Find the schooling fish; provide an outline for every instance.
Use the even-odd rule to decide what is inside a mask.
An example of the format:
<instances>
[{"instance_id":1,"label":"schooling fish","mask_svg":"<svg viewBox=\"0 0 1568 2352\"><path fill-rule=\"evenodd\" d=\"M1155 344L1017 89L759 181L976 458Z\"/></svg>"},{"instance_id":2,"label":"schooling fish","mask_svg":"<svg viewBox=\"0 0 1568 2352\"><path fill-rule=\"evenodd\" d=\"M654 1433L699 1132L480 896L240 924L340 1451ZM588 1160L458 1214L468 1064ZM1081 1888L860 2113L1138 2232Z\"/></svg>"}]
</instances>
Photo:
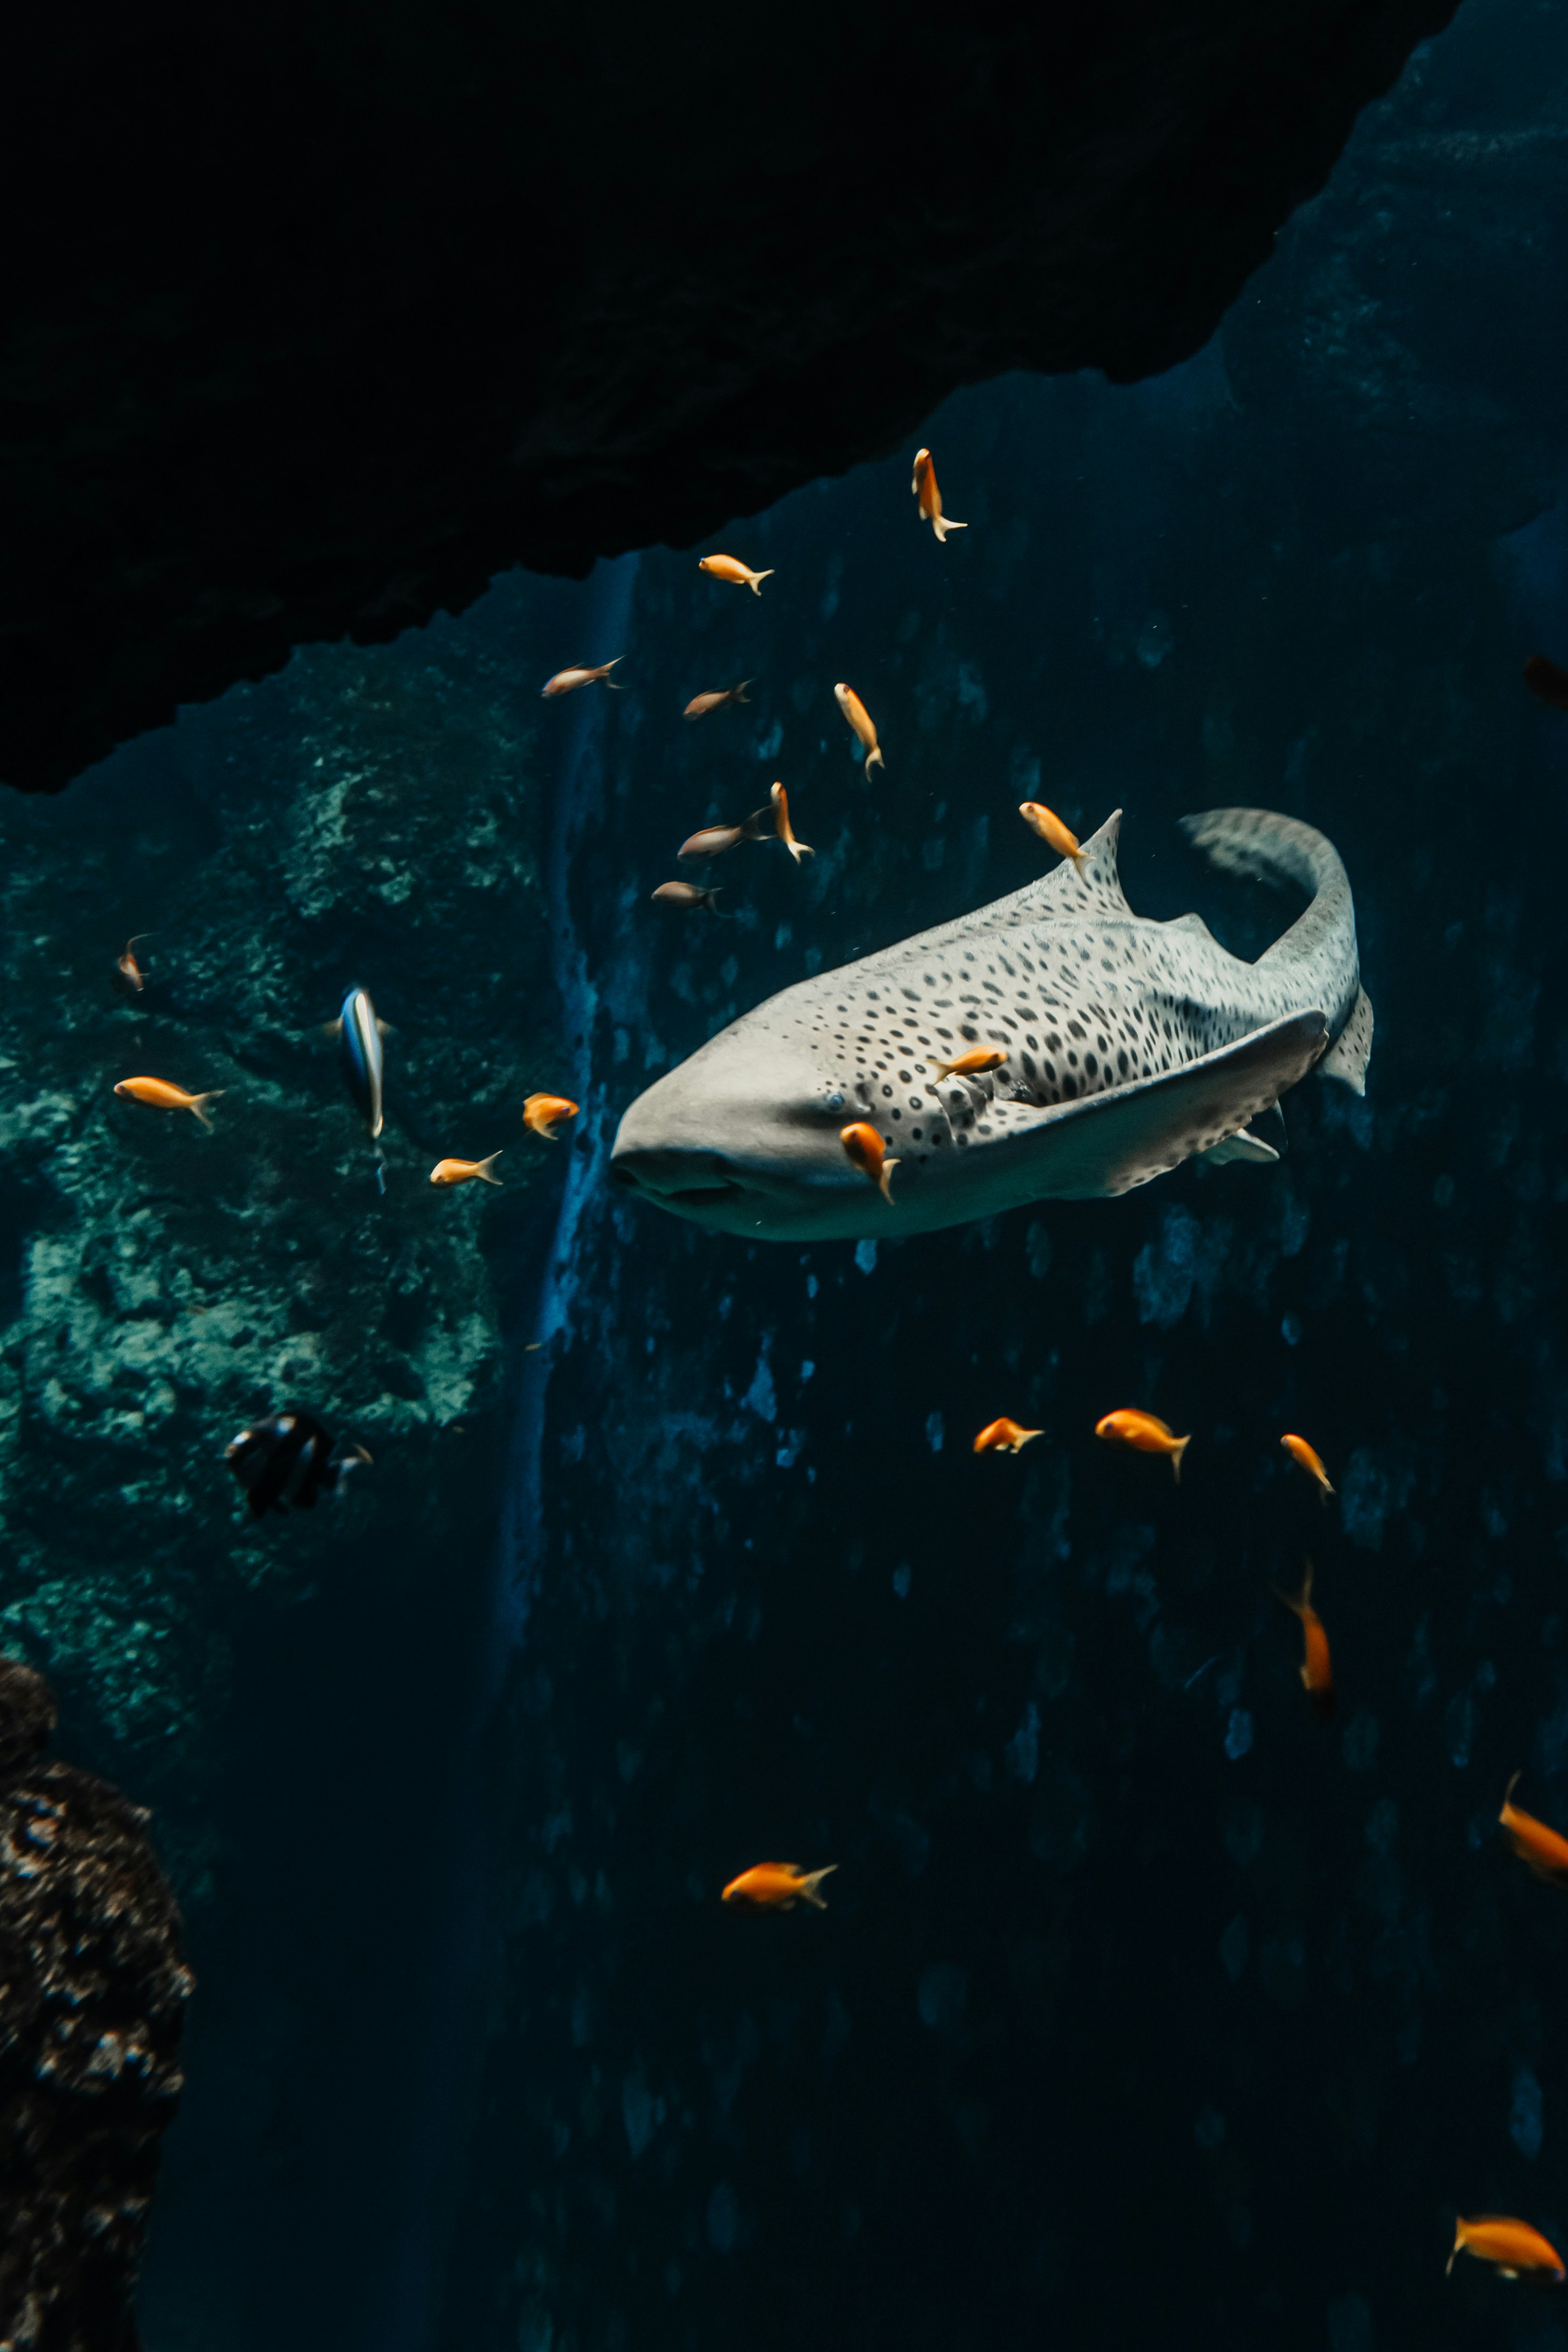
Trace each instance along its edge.
<instances>
[{"instance_id":1,"label":"schooling fish","mask_svg":"<svg viewBox=\"0 0 1568 2352\"><path fill-rule=\"evenodd\" d=\"M537 1091L526 1098L522 1115L524 1123L535 1133L548 1140L559 1139L554 1130L557 1125L577 1116L579 1107L570 1099Z\"/></svg>"},{"instance_id":2,"label":"schooling fish","mask_svg":"<svg viewBox=\"0 0 1568 2352\"><path fill-rule=\"evenodd\" d=\"M1561 710L1568 710L1568 672L1547 657L1538 654L1529 656L1523 666L1523 677L1531 691L1549 706Z\"/></svg>"},{"instance_id":3,"label":"schooling fish","mask_svg":"<svg viewBox=\"0 0 1568 2352\"><path fill-rule=\"evenodd\" d=\"M815 856L811 846L798 840L792 830L786 790L781 782L776 782L771 788L770 797L774 814L774 829L776 836L786 847L797 866L803 857Z\"/></svg>"},{"instance_id":4,"label":"schooling fish","mask_svg":"<svg viewBox=\"0 0 1568 2352\"><path fill-rule=\"evenodd\" d=\"M1019 813L1030 828L1060 856L1073 862L1081 873L1083 850L1076 835L1052 811L1039 803L1027 802L1019 805Z\"/></svg>"},{"instance_id":5,"label":"schooling fish","mask_svg":"<svg viewBox=\"0 0 1568 2352\"><path fill-rule=\"evenodd\" d=\"M808 1874L796 1864L767 1863L756 1865L738 1875L723 1889L721 1899L727 1904L737 1903L758 1908L789 1910L800 1901L821 1911L827 1907L820 1894L821 1883L839 1866L831 1864Z\"/></svg>"},{"instance_id":6,"label":"schooling fish","mask_svg":"<svg viewBox=\"0 0 1568 2352\"><path fill-rule=\"evenodd\" d=\"M892 1172L900 1164L897 1160L887 1155L882 1136L868 1121L848 1123L840 1131L840 1142L849 1161L877 1188L889 1205L894 1205L891 1186Z\"/></svg>"},{"instance_id":7,"label":"schooling fish","mask_svg":"<svg viewBox=\"0 0 1568 2352\"><path fill-rule=\"evenodd\" d=\"M1554 2246L1532 2227L1512 2217L1481 2216L1457 2220L1455 2241L1446 2269L1449 2274L1461 2250L1495 2265L1502 2277L1544 2284L1562 2284L1565 2267Z\"/></svg>"},{"instance_id":8,"label":"schooling fish","mask_svg":"<svg viewBox=\"0 0 1568 2352\"><path fill-rule=\"evenodd\" d=\"M1314 896L1299 920L1254 964L1226 952L1195 915L1163 923L1134 916L1116 878L1114 817L1083 848L1082 869L1063 862L1020 891L860 961L797 983L742 1016L647 1089L625 1112L612 1152L613 1179L674 1213L747 1238L796 1243L873 1236L886 1226L839 1145L845 1121L868 1120L899 1158L900 1232L933 1231L1046 1199L1114 1197L1198 1155L1270 1160L1270 1147L1241 1131L1313 1067L1360 1092L1372 1041L1372 1011L1361 988L1351 888L1334 848L1312 828L1266 812L1230 809L1187 821L1187 835L1221 866L1296 883ZM1007 1069L943 1089L925 1065L992 1045L1009 1053Z\"/></svg>"},{"instance_id":9,"label":"schooling fish","mask_svg":"<svg viewBox=\"0 0 1568 2352\"><path fill-rule=\"evenodd\" d=\"M912 490L917 499L919 520L930 523L938 541L944 542L948 530L967 529L967 525L946 516L930 452L923 446L915 457Z\"/></svg>"},{"instance_id":10,"label":"schooling fish","mask_svg":"<svg viewBox=\"0 0 1568 2352\"><path fill-rule=\"evenodd\" d=\"M705 906L711 912L716 913L716 900L719 892L717 887L702 888L692 883L678 880L663 883L651 895L651 902L687 910Z\"/></svg>"},{"instance_id":11,"label":"schooling fish","mask_svg":"<svg viewBox=\"0 0 1568 2352\"><path fill-rule=\"evenodd\" d=\"M699 568L715 578L728 583L748 585L754 594L759 595L761 581L775 574L773 568L758 572L729 555L721 553L699 559Z\"/></svg>"},{"instance_id":12,"label":"schooling fish","mask_svg":"<svg viewBox=\"0 0 1568 2352\"><path fill-rule=\"evenodd\" d=\"M775 811L771 804L753 813L737 824L710 826L699 829L684 843L677 853L678 859L707 859L726 853L744 842L755 842L773 832Z\"/></svg>"},{"instance_id":13,"label":"schooling fish","mask_svg":"<svg viewBox=\"0 0 1568 2352\"><path fill-rule=\"evenodd\" d=\"M1336 1697L1329 1643L1322 1623L1312 1604L1313 1569L1310 1559L1306 1564L1301 1592L1293 1596L1276 1591L1276 1598L1300 1618L1303 1629L1304 1654L1300 1672L1301 1683L1320 1714L1326 1717L1334 1712Z\"/></svg>"},{"instance_id":14,"label":"schooling fish","mask_svg":"<svg viewBox=\"0 0 1568 2352\"><path fill-rule=\"evenodd\" d=\"M1512 1804L1512 1794L1521 1774L1517 1771L1510 1781L1499 1819L1517 1855L1544 1882L1560 1885L1568 1884L1568 1841L1533 1816Z\"/></svg>"},{"instance_id":15,"label":"schooling fish","mask_svg":"<svg viewBox=\"0 0 1568 2352\"><path fill-rule=\"evenodd\" d=\"M455 1158L445 1158L439 1161L431 1172L429 1181L433 1186L446 1187L477 1180L499 1187L502 1181L490 1172L496 1161L502 1154L499 1150L481 1160L475 1161Z\"/></svg>"},{"instance_id":16,"label":"schooling fish","mask_svg":"<svg viewBox=\"0 0 1568 2352\"><path fill-rule=\"evenodd\" d=\"M131 993L141 993L144 986L144 975L133 952L135 945L141 940L153 934L139 934L129 940L123 951L115 961L113 969L117 978L117 983Z\"/></svg>"},{"instance_id":17,"label":"schooling fish","mask_svg":"<svg viewBox=\"0 0 1568 2352\"><path fill-rule=\"evenodd\" d=\"M990 1452L1016 1454L1028 1444L1043 1433L1040 1430L1024 1428L1009 1418L1003 1416L988 1424L974 1439L973 1451L977 1455Z\"/></svg>"},{"instance_id":18,"label":"schooling fish","mask_svg":"<svg viewBox=\"0 0 1568 2352\"><path fill-rule=\"evenodd\" d=\"M748 678L727 689L709 691L698 694L685 707L684 717L688 720L695 720L727 705L746 704L749 701L746 689L753 680Z\"/></svg>"},{"instance_id":19,"label":"schooling fish","mask_svg":"<svg viewBox=\"0 0 1568 2352\"><path fill-rule=\"evenodd\" d=\"M615 657L613 661L596 667L579 665L567 667L550 677L541 690L541 698L553 698L596 682L604 682L613 688L614 682L610 680L609 672L624 657Z\"/></svg>"},{"instance_id":20,"label":"schooling fish","mask_svg":"<svg viewBox=\"0 0 1568 2352\"><path fill-rule=\"evenodd\" d=\"M356 986L347 992L340 1015L326 1027L326 1034L340 1039L341 1066L348 1091L371 1139L378 1139L382 1131L384 1057L382 1041L390 1027L377 1016L368 992Z\"/></svg>"},{"instance_id":21,"label":"schooling fish","mask_svg":"<svg viewBox=\"0 0 1568 2352\"><path fill-rule=\"evenodd\" d=\"M988 1074L1003 1066L1009 1060L1006 1050L977 1047L953 1059L944 1060L933 1057L931 1065L941 1077L968 1077Z\"/></svg>"},{"instance_id":22,"label":"schooling fish","mask_svg":"<svg viewBox=\"0 0 1568 2352\"><path fill-rule=\"evenodd\" d=\"M1122 1444L1133 1449L1164 1454L1170 1459L1176 1482L1179 1485L1181 1461L1191 1441L1190 1435L1177 1438L1166 1424L1155 1415L1134 1409L1123 1409L1106 1414L1096 1423L1095 1435L1102 1440Z\"/></svg>"},{"instance_id":23,"label":"schooling fish","mask_svg":"<svg viewBox=\"0 0 1568 2352\"><path fill-rule=\"evenodd\" d=\"M191 1094L177 1085L155 1077L143 1076L131 1077L116 1083L113 1091L119 1097L131 1099L151 1107L170 1110L191 1110L207 1131L212 1131L213 1124L203 1106L221 1097L225 1090L210 1090L197 1094Z\"/></svg>"},{"instance_id":24,"label":"schooling fish","mask_svg":"<svg viewBox=\"0 0 1568 2352\"><path fill-rule=\"evenodd\" d=\"M1287 1433L1281 1438L1281 1446L1292 1459L1319 1483L1321 1499L1325 1502L1337 1492L1328 1478L1324 1465L1316 1452L1305 1439L1296 1434Z\"/></svg>"},{"instance_id":25,"label":"schooling fish","mask_svg":"<svg viewBox=\"0 0 1568 2352\"><path fill-rule=\"evenodd\" d=\"M886 767L879 747L876 729L860 698L849 686L841 682L835 685L833 691L842 714L866 753L862 772L869 778L870 767L874 763Z\"/></svg>"},{"instance_id":26,"label":"schooling fish","mask_svg":"<svg viewBox=\"0 0 1568 2352\"><path fill-rule=\"evenodd\" d=\"M371 1462L368 1451L355 1443L334 1442L318 1421L295 1406L244 1428L226 1446L224 1457L246 1496L251 1516L259 1518L270 1509L313 1509L319 1493L334 1491L349 1470Z\"/></svg>"}]
</instances>

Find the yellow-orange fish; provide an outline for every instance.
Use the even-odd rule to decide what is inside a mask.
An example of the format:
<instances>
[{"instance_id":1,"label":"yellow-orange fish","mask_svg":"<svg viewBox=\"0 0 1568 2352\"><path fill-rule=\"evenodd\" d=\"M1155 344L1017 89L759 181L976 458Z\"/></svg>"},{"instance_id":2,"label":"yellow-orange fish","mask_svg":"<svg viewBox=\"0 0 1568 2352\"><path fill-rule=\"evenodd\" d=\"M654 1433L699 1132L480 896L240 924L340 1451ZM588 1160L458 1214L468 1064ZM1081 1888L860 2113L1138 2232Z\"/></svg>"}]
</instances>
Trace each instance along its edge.
<instances>
[{"instance_id":1,"label":"yellow-orange fish","mask_svg":"<svg viewBox=\"0 0 1568 2352\"><path fill-rule=\"evenodd\" d=\"M116 1083L113 1090L117 1096L162 1109L192 1111L209 1132L213 1126L204 1106L221 1097L225 1090L221 1089L192 1094L176 1085L155 1077L138 1076Z\"/></svg>"},{"instance_id":2,"label":"yellow-orange fish","mask_svg":"<svg viewBox=\"0 0 1568 2352\"><path fill-rule=\"evenodd\" d=\"M1299 1465L1317 1481L1322 1500L1325 1501L1337 1491L1329 1481L1323 1464L1314 1449L1303 1437L1287 1433L1281 1440L1281 1446Z\"/></svg>"},{"instance_id":3,"label":"yellow-orange fish","mask_svg":"<svg viewBox=\"0 0 1568 2352\"><path fill-rule=\"evenodd\" d=\"M1036 802L1019 803L1019 813L1030 828L1061 856L1071 859L1081 875L1082 871L1082 851L1077 836L1051 810Z\"/></svg>"},{"instance_id":4,"label":"yellow-orange fish","mask_svg":"<svg viewBox=\"0 0 1568 2352\"><path fill-rule=\"evenodd\" d=\"M846 684L840 682L834 686L834 694L843 715L866 753L862 771L868 778L872 764L883 765L885 773L885 762L879 747L877 730L859 696Z\"/></svg>"},{"instance_id":5,"label":"yellow-orange fish","mask_svg":"<svg viewBox=\"0 0 1568 2352\"><path fill-rule=\"evenodd\" d=\"M789 816L787 793L782 783L777 782L772 785L770 796L775 814L775 829L777 837L783 843L797 866L802 857L814 856L814 851L810 845L799 841L793 832Z\"/></svg>"},{"instance_id":6,"label":"yellow-orange fish","mask_svg":"<svg viewBox=\"0 0 1568 2352\"><path fill-rule=\"evenodd\" d=\"M1189 1436L1176 1437L1166 1424L1155 1415L1134 1409L1122 1409L1104 1415L1096 1424L1095 1435L1103 1440L1118 1443L1136 1450L1163 1454L1170 1458L1176 1481L1179 1485L1181 1461L1191 1441Z\"/></svg>"},{"instance_id":7,"label":"yellow-orange fish","mask_svg":"<svg viewBox=\"0 0 1568 2352\"><path fill-rule=\"evenodd\" d=\"M433 1186L446 1187L477 1180L500 1187L500 1180L491 1173L495 1161L502 1155L500 1150L481 1160L474 1161L457 1158L445 1158L439 1161L431 1172L429 1181Z\"/></svg>"},{"instance_id":8,"label":"yellow-orange fish","mask_svg":"<svg viewBox=\"0 0 1568 2352\"><path fill-rule=\"evenodd\" d=\"M522 1114L524 1124L546 1140L559 1139L554 1131L557 1125L577 1116L579 1107L569 1099L540 1092L532 1094L526 1099Z\"/></svg>"},{"instance_id":9,"label":"yellow-orange fish","mask_svg":"<svg viewBox=\"0 0 1568 2352\"><path fill-rule=\"evenodd\" d=\"M753 681L748 678L728 689L703 692L695 697L685 709L684 716L688 720L695 720L726 705L748 703L746 688Z\"/></svg>"},{"instance_id":10,"label":"yellow-orange fish","mask_svg":"<svg viewBox=\"0 0 1568 2352\"><path fill-rule=\"evenodd\" d=\"M129 992L141 993L144 986L144 976L133 952L135 945L141 940L153 934L139 934L129 940L123 951L115 961L114 969L118 981Z\"/></svg>"},{"instance_id":11,"label":"yellow-orange fish","mask_svg":"<svg viewBox=\"0 0 1568 2352\"><path fill-rule=\"evenodd\" d=\"M1276 1592L1276 1598L1297 1615L1303 1628L1304 1654L1300 1672L1301 1683L1320 1714L1326 1717L1334 1711L1336 1698L1329 1642L1321 1620L1312 1603L1313 1568L1310 1560L1306 1562L1302 1588L1297 1596Z\"/></svg>"},{"instance_id":12,"label":"yellow-orange fish","mask_svg":"<svg viewBox=\"0 0 1568 2352\"><path fill-rule=\"evenodd\" d=\"M1512 1803L1512 1794L1521 1774L1517 1771L1510 1781L1499 1819L1517 1855L1544 1882L1561 1885L1568 1884L1568 1841L1543 1822Z\"/></svg>"},{"instance_id":13,"label":"yellow-orange fish","mask_svg":"<svg viewBox=\"0 0 1568 2352\"><path fill-rule=\"evenodd\" d=\"M775 573L773 568L759 572L753 570L730 555L720 553L699 559L699 568L711 576L728 583L748 585L754 594L760 594L760 582Z\"/></svg>"},{"instance_id":14,"label":"yellow-orange fish","mask_svg":"<svg viewBox=\"0 0 1568 2352\"><path fill-rule=\"evenodd\" d=\"M1009 1418L1003 1415L982 1429L974 1440L973 1452L977 1454L992 1452L1016 1454L1026 1444L1043 1433L1040 1430L1024 1428Z\"/></svg>"},{"instance_id":15,"label":"yellow-orange fish","mask_svg":"<svg viewBox=\"0 0 1568 2352\"><path fill-rule=\"evenodd\" d=\"M941 1077L965 1077L984 1075L1001 1067L1009 1059L1006 1050L976 1048L950 1060L933 1059L932 1065Z\"/></svg>"},{"instance_id":16,"label":"yellow-orange fish","mask_svg":"<svg viewBox=\"0 0 1568 2352\"><path fill-rule=\"evenodd\" d=\"M615 657L613 661L596 667L582 665L570 666L551 677L541 690L542 698L553 698L601 680L613 687L608 673L624 657Z\"/></svg>"},{"instance_id":17,"label":"yellow-orange fish","mask_svg":"<svg viewBox=\"0 0 1568 2352\"><path fill-rule=\"evenodd\" d=\"M1495 2265L1502 2276L1515 2280L1523 2279L1544 2284L1561 2284L1565 2275L1562 2258L1547 2239L1531 2226L1511 2216L1480 2216L1457 2220L1454 2246L1446 2267L1449 2273L1461 2250Z\"/></svg>"},{"instance_id":18,"label":"yellow-orange fish","mask_svg":"<svg viewBox=\"0 0 1568 2352\"><path fill-rule=\"evenodd\" d=\"M889 1205L893 1205L890 1176L900 1161L887 1155L883 1139L874 1127L863 1120L845 1125L840 1131L841 1143L852 1164L877 1187Z\"/></svg>"},{"instance_id":19,"label":"yellow-orange fish","mask_svg":"<svg viewBox=\"0 0 1568 2352\"><path fill-rule=\"evenodd\" d=\"M793 1864L763 1863L740 1874L723 1889L721 1899L727 1904L740 1904L755 1908L789 1910L800 1901L821 1911L827 1908L820 1892L821 1882L838 1867L831 1864L809 1873Z\"/></svg>"},{"instance_id":20,"label":"yellow-orange fish","mask_svg":"<svg viewBox=\"0 0 1568 2352\"><path fill-rule=\"evenodd\" d=\"M938 541L943 542L948 530L967 529L967 525L946 516L930 452L923 447L915 456L912 490L917 499L920 520L930 523Z\"/></svg>"}]
</instances>

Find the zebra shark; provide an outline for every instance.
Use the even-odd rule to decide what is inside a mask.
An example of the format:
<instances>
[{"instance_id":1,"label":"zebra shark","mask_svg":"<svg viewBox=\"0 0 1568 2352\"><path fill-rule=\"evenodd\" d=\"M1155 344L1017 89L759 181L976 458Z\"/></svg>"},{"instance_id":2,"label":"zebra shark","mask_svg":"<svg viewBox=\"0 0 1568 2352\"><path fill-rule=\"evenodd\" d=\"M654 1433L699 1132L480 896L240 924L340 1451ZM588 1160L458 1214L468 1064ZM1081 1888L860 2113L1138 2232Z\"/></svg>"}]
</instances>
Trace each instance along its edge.
<instances>
[{"instance_id":1,"label":"zebra shark","mask_svg":"<svg viewBox=\"0 0 1568 2352\"><path fill-rule=\"evenodd\" d=\"M1135 916L1122 892L1116 861L1120 810L1052 873L987 907L780 992L733 1023L634 1100L622 1120L610 1163L612 1179L642 1198L713 1230L783 1242L893 1236L940 1229L1040 1200L1116 1196L1195 1157L1273 1160L1279 1153L1247 1126L1313 1068L1361 1094L1374 1033L1372 1007L1361 985L1353 898L1344 866L1328 839L1302 823L1265 811L1230 807L1181 820L1188 839L1219 869L1305 887L1312 903L1255 963L1228 953L1195 913L1165 923ZM856 1121L874 1128L896 1170L886 1199L846 1155L840 1130ZM943 1078L937 1066L990 1049L1007 1056L994 1071Z\"/></svg>"}]
</instances>

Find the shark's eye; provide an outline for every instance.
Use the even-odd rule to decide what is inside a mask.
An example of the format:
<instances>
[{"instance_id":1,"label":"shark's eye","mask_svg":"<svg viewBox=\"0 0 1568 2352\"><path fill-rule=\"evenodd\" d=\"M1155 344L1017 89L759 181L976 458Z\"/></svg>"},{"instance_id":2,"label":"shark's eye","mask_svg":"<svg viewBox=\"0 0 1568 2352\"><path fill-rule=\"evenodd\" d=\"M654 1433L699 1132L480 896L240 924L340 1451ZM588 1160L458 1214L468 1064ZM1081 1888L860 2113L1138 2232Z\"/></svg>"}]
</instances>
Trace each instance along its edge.
<instances>
[{"instance_id":1,"label":"shark's eye","mask_svg":"<svg viewBox=\"0 0 1568 2352\"><path fill-rule=\"evenodd\" d=\"M835 1090L828 1095L825 1099L825 1108L831 1111L841 1111L845 1106L845 1098L841 1093Z\"/></svg>"}]
</instances>

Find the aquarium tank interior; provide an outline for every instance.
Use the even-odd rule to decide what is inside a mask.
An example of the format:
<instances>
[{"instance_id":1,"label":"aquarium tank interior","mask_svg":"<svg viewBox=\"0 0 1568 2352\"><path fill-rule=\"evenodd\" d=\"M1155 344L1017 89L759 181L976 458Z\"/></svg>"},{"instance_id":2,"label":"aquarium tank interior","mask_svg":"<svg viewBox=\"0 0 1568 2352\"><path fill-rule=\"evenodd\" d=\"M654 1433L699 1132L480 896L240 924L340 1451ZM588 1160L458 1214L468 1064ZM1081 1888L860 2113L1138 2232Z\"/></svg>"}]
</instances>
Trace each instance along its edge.
<instances>
[{"instance_id":1,"label":"aquarium tank interior","mask_svg":"<svg viewBox=\"0 0 1568 2352\"><path fill-rule=\"evenodd\" d=\"M29 2352L764 2352L831 2347L1568 2352L1568 2036L1554 2024L1568 1927L1568 21L1542 0L1251 16L1196 1L1082 29L852 9L835 64L708 16L518 31L557 209L521 218L489 146L501 117L416 12L377 28L327 10L205 37L183 16L27 53L68 166L173 123L210 164L228 274L193 243L139 310L130 230L74 182L19 284L0 792L0 2336ZM498 353L534 299L562 341L503 435ZM318 153L311 73L355 82L357 145ZM293 358L262 351L254 299L287 278ZM157 219L208 231L159 138ZM237 77L232 186L204 74ZM269 193L257 142L298 101ZM841 178L795 205L819 145Z\"/></svg>"}]
</instances>

